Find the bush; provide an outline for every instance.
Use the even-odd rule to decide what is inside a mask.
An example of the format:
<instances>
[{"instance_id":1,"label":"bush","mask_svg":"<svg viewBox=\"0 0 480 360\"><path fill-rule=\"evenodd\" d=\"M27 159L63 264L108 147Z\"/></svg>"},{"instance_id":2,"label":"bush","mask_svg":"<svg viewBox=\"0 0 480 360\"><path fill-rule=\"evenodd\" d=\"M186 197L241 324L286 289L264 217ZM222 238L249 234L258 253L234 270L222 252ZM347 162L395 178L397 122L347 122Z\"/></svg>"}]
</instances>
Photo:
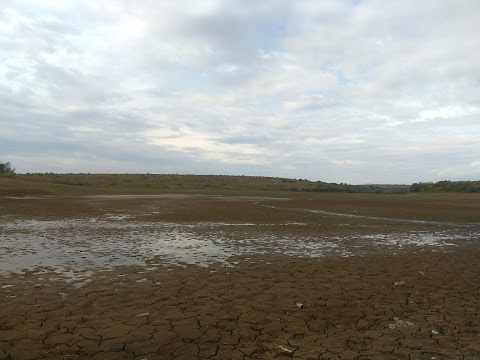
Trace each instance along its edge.
<instances>
[{"instance_id":1,"label":"bush","mask_svg":"<svg viewBox=\"0 0 480 360\"><path fill-rule=\"evenodd\" d=\"M7 163L0 163L0 176L9 177L14 177L15 175L15 169L11 166L10 162L5 162Z\"/></svg>"}]
</instances>

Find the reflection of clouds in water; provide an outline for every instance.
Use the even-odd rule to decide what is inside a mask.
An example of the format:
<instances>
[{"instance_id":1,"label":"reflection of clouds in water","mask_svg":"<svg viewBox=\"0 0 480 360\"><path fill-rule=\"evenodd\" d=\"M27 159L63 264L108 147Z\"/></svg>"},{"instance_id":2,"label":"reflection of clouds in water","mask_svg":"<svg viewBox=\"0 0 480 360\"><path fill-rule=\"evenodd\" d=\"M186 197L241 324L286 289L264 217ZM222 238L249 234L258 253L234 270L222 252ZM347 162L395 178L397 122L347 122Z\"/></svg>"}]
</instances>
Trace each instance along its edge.
<instances>
[{"instance_id":1,"label":"reflection of clouds in water","mask_svg":"<svg viewBox=\"0 0 480 360\"><path fill-rule=\"evenodd\" d=\"M464 235L456 234L451 234L444 232L429 233L425 232L419 232L415 233L397 234L392 234L384 235L386 234L366 235L362 236L358 239L365 240L369 240L377 244L386 245L392 245L403 246L407 245L428 246L454 246L454 244L449 241L460 240L466 240L472 238L475 234Z\"/></svg>"},{"instance_id":2,"label":"reflection of clouds in water","mask_svg":"<svg viewBox=\"0 0 480 360\"><path fill-rule=\"evenodd\" d=\"M455 245L451 242L479 238L480 232L464 234L453 231L429 232L422 231L393 234L334 236L330 237L283 235L269 233L269 227L280 226L277 224L268 224L205 222L183 224L179 223L134 221L127 215L119 214L115 215L109 214L102 218L47 221L29 220L22 221L3 218L4 223L0 233L0 273L16 272L37 267L53 268L60 274L73 279L78 273L124 265L144 265L160 256L162 263L175 263L194 264L205 266L215 262L232 265L228 260L231 256L247 254L282 254L300 257L318 257L328 254L335 254L339 256L355 256L352 246L359 250L373 246L387 246L397 248L404 246L435 246L439 247ZM289 222L281 226L307 226L303 223Z\"/></svg>"}]
</instances>

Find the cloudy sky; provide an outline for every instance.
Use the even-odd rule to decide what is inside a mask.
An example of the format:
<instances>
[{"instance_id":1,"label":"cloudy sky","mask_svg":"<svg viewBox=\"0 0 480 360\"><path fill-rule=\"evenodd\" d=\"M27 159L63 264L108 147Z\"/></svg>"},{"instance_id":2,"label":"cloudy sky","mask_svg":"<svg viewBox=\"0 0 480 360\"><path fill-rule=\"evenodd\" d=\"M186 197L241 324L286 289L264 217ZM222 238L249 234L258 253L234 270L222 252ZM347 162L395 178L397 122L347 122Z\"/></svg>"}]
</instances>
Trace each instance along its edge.
<instances>
[{"instance_id":1,"label":"cloudy sky","mask_svg":"<svg viewBox=\"0 0 480 360\"><path fill-rule=\"evenodd\" d=\"M222 0L111 0L1 0L0 5L0 161L10 161L19 172L127 172L264 175L352 183L406 183L443 180L480 179L480 2L476 0L424 0L420 1L350 0Z\"/></svg>"}]
</instances>

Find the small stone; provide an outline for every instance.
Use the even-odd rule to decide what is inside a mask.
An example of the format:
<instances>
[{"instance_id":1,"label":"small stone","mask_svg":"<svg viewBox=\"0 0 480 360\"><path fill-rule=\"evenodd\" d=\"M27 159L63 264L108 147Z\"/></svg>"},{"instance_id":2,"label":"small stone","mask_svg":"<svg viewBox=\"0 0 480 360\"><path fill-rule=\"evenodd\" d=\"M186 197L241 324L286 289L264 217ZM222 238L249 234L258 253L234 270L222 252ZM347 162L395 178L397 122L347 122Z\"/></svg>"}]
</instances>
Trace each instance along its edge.
<instances>
[{"instance_id":1,"label":"small stone","mask_svg":"<svg viewBox=\"0 0 480 360\"><path fill-rule=\"evenodd\" d=\"M299 309L303 308L304 304L302 303L296 303L296 305Z\"/></svg>"},{"instance_id":2,"label":"small stone","mask_svg":"<svg viewBox=\"0 0 480 360\"><path fill-rule=\"evenodd\" d=\"M285 352L289 353L293 353L293 351L286 348L282 346L279 346L280 349Z\"/></svg>"},{"instance_id":3,"label":"small stone","mask_svg":"<svg viewBox=\"0 0 480 360\"><path fill-rule=\"evenodd\" d=\"M405 285L405 281L397 281L399 282L394 282L393 285L396 286L403 286Z\"/></svg>"},{"instance_id":4,"label":"small stone","mask_svg":"<svg viewBox=\"0 0 480 360\"><path fill-rule=\"evenodd\" d=\"M141 317L150 315L148 312L147 313L143 313L136 315L137 317Z\"/></svg>"},{"instance_id":5,"label":"small stone","mask_svg":"<svg viewBox=\"0 0 480 360\"><path fill-rule=\"evenodd\" d=\"M396 322L389 324L385 326L390 329L394 329L398 327L407 327L416 325L412 322L404 320L399 319L398 317L394 317L393 320Z\"/></svg>"}]
</instances>

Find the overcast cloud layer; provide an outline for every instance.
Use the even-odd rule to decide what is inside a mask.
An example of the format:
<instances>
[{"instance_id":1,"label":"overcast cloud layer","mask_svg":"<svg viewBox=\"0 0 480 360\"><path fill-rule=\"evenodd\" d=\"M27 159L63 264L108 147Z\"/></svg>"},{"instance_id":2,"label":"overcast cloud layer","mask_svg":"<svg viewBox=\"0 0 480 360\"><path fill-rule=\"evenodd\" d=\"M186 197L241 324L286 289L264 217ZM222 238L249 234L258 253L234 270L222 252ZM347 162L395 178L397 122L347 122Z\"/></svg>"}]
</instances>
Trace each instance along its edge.
<instances>
[{"instance_id":1,"label":"overcast cloud layer","mask_svg":"<svg viewBox=\"0 0 480 360\"><path fill-rule=\"evenodd\" d=\"M476 0L414 1L354 0L269 1L237 0L118 1L9 0L0 2L0 161L11 161L19 172L127 172L265 175L351 183L403 183L480 178L480 3Z\"/></svg>"}]
</instances>

